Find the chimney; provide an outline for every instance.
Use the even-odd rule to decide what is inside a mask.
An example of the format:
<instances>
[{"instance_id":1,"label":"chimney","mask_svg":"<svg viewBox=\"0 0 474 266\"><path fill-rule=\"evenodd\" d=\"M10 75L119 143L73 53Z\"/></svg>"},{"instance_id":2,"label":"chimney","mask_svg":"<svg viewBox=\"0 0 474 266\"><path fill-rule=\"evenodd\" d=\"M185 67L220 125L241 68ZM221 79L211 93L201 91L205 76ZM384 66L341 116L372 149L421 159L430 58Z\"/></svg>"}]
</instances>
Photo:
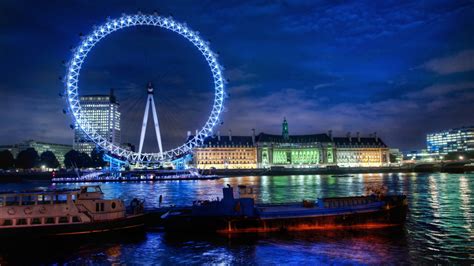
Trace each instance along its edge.
<instances>
[{"instance_id":1,"label":"chimney","mask_svg":"<svg viewBox=\"0 0 474 266\"><path fill-rule=\"evenodd\" d=\"M198 134L198 129L196 129L195 132L195 136L199 135Z\"/></svg>"},{"instance_id":2,"label":"chimney","mask_svg":"<svg viewBox=\"0 0 474 266\"><path fill-rule=\"evenodd\" d=\"M374 132L374 137L376 142L378 142L378 139L377 134L378 133Z\"/></svg>"},{"instance_id":3,"label":"chimney","mask_svg":"<svg viewBox=\"0 0 474 266\"><path fill-rule=\"evenodd\" d=\"M229 129L229 141L232 141L232 130Z\"/></svg>"},{"instance_id":4,"label":"chimney","mask_svg":"<svg viewBox=\"0 0 474 266\"><path fill-rule=\"evenodd\" d=\"M351 134L351 132L348 132L347 135L347 137L350 143L352 141Z\"/></svg>"},{"instance_id":5,"label":"chimney","mask_svg":"<svg viewBox=\"0 0 474 266\"><path fill-rule=\"evenodd\" d=\"M221 138L220 133L220 131L218 131L217 134L218 141L220 142Z\"/></svg>"},{"instance_id":6,"label":"chimney","mask_svg":"<svg viewBox=\"0 0 474 266\"><path fill-rule=\"evenodd\" d=\"M187 137L189 138L191 135L191 131L187 131Z\"/></svg>"},{"instance_id":7,"label":"chimney","mask_svg":"<svg viewBox=\"0 0 474 266\"><path fill-rule=\"evenodd\" d=\"M357 137L357 141L360 142L361 142L360 133L361 132L358 132L356 133Z\"/></svg>"},{"instance_id":8,"label":"chimney","mask_svg":"<svg viewBox=\"0 0 474 266\"><path fill-rule=\"evenodd\" d=\"M252 129L252 144L255 145L255 129Z\"/></svg>"},{"instance_id":9,"label":"chimney","mask_svg":"<svg viewBox=\"0 0 474 266\"><path fill-rule=\"evenodd\" d=\"M333 141L332 130L329 130L328 133L328 135L331 140L332 141Z\"/></svg>"}]
</instances>

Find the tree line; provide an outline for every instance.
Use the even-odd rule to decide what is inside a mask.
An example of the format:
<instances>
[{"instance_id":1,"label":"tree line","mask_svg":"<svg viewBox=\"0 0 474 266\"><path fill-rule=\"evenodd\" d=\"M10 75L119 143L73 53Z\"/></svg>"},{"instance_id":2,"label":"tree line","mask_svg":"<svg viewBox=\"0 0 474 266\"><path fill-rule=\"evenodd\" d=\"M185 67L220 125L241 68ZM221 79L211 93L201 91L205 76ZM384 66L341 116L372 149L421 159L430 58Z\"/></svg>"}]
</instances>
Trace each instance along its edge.
<instances>
[{"instance_id":1,"label":"tree line","mask_svg":"<svg viewBox=\"0 0 474 266\"><path fill-rule=\"evenodd\" d=\"M28 148L18 153L16 159L9 150L0 151L0 169L6 170L7 169L28 169L45 167L46 168L53 168L55 169L60 167L60 163L53 152L49 151L45 151L39 155L37 151L33 148ZM71 150L65 154L64 162L65 168L93 168L106 166L106 164L103 160L103 151L95 148L90 155L83 152L79 152L75 150Z\"/></svg>"}]
</instances>

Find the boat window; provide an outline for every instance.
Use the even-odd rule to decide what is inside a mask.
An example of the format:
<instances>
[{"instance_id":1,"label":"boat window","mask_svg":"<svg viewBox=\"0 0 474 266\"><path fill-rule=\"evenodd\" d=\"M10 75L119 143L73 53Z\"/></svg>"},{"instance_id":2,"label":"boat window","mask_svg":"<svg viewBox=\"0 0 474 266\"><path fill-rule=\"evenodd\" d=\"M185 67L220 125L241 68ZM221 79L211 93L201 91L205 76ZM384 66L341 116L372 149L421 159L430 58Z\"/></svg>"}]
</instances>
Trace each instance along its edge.
<instances>
[{"instance_id":1,"label":"boat window","mask_svg":"<svg viewBox=\"0 0 474 266\"><path fill-rule=\"evenodd\" d=\"M112 202L111 207L113 209L117 208L116 207L116 203L114 202Z\"/></svg>"},{"instance_id":2,"label":"boat window","mask_svg":"<svg viewBox=\"0 0 474 266\"><path fill-rule=\"evenodd\" d=\"M20 205L19 204L19 200L17 196L7 196L6 199L6 206Z\"/></svg>"},{"instance_id":3,"label":"boat window","mask_svg":"<svg viewBox=\"0 0 474 266\"><path fill-rule=\"evenodd\" d=\"M5 219L2 224L2 226L9 226L13 225L12 220L10 219Z\"/></svg>"},{"instance_id":4,"label":"boat window","mask_svg":"<svg viewBox=\"0 0 474 266\"><path fill-rule=\"evenodd\" d=\"M66 216L62 217L59 217L58 222L59 223L68 223L69 221L68 217L64 217Z\"/></svg>"},{"instance_id":5,"label":"boat window","mask_svg":"<svg viewBox=\"0 0 474 266\"><path fill-rule=\"evenodd\" d=\"M99 212L100 211L100 207L99 203L96 203L96 212Z\"/></svg>"},{"instance_id":6,"label":"boat window","mask_svg":"<svg viewBox=\"0 0 474 266\"><path fill-rule=\"evenodd\" d=\"M55 224L55 218L53 217L47 217L45 221L45 224Z\"/></svg>"},{"instance_id":7,"label":"boat window","mask_svg":"<svg viewBox=\"0 0 474 266\"><path fill-rule=\"evenodd\" d=\"M31 221L31 223L32 225L41 224L41 219L39 218L33 218Z\"/></svg>"},{"instance_id":8,"label":"boat window","mask_svg":"<svg viewBox=\"0 0 474 266\"><path fill-rule=\"evenodd\" d=\"M50 204L51 202L51 197L52 199L51 195L38 195L38 204Z\"/></svg>"},{"instance_id":9,"label":"boat window","mask_svg":"<svg viewBox=\"0 0 474 266\"><path fill-rule=\"evenodd\" d=\"M26 225L27 224L27 220L24 218L20 218L22 219L17 219L16 224L17 225Z\"/></svg>"},{"instance_id":10,"label":"boat window","mask_svg":"<svg viewBox=\"0 0 474 266\"><path fill-rule=\"evenodd\" d=\"M72 222L75 223L81 222L80 218L77 216L73 216L72 218Z\"/></svg>"},{"instance_id":11,"label":"boat window","mask_svg":"<svg viewBox=\"0 0 474 266\"><path fill-rule=\"evenodd\" d=\"M22 196L22 205L34 205L35 203L34 199L32 195L28 195L26 196Z\"/></svg>"},{"instance_id":12,"label":"boat window","mask_svg":"<svg viewBox=\"0 0 474 266\"><path fill-rule=\"evenodd\" d=\"M71 200L74 202L76 202L77 199L77 195L75 194L71 194Z\"/></svg>"},{"instance_id":13,"label":"boat window","mask_svg":"<svg viewBox=\"0 0 474 266\"><path fill-rule=\"evenodd\" d=\"M101 191L100 187L87 187L85 188L84 188L80 191L83 192L93 193L96 192L101 192Z\"/></svg>"},{"instance_id":14,"label":"boat window","mask_svg":"<svg viewBox=\"0 0 474 266\"><path fill-rule=\"evenodd\" d=\"M56 195L55 198L55 203L66 203L67 201L67 194L58 194L60 195Z\"/></svg>"},{"instance_id":15,"label":"boat window","mask_svg":"<svg viewBox=\"0 0 474 266\"><path fill-rule=\"evenodd\" d=\"M101 211L104 211L104 203L101 203Z\"/></svg>"}]
</instances>

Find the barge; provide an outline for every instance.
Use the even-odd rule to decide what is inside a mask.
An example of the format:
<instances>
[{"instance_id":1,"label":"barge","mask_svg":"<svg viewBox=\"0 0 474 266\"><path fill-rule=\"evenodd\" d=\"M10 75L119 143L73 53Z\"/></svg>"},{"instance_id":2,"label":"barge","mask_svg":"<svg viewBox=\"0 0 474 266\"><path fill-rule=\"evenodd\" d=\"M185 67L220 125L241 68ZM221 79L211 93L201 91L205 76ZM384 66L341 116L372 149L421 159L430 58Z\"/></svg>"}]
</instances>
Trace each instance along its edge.
<instances>
[{"instance_id":1,"label":"barge","mask_svg":"<svg viewBox=\"0 0 474 266\"><path fill-rule=\"evenodd\" d=\"M305 201L296 203L276 204L256 204L251 196L245 196L234 199L233 188L229 186L223 189L223 198L211 201L197 201L191 206L184 208L171 210L161 216L165 231L179 233L202 233L206 232L227 233L267 232L282 231L349 229L370 229L403 226L408 209L406 195L377 195L350 197L320 198L316 201Z\"/></svg>"},{"instance_id":2,"label":"barge","mask_svg":"<svg viewBox=\"0 0 474 266\"><path fill-rule=\"evenodd\" d=\"M30 191L18 192L0 192L0 238L13 238L20 239L85 235L121 231L131 231L144 229L143 203L136 199L132 200L130 206L126 206L122 200L116 199L104 199L103 194L99 186L81 186L80 189L70 190Z\"/></svg>"}]
</instances>

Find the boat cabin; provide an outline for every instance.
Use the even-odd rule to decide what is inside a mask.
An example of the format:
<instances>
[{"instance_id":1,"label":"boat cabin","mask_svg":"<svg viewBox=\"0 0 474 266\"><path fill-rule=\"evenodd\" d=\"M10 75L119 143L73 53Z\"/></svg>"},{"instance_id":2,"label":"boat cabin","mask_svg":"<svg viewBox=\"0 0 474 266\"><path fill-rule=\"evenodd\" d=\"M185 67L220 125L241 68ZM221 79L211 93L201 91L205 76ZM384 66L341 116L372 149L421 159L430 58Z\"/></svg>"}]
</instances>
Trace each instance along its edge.
<instances>
[{"instance_id":1,"label":"boat cabin","mask_svg":"<svg viewBox=\"0 0 474 266\"><path fill-rule=\"evenodd\" d=\"M123 200L113 199L109 200L103 198L103 193L99 186L81 186L79 190L62 190L40 191L8 192L0 193L0 228L12 226L32 226L55 225L73 223L85 223L89 222L122 218L126 215L126 208Z\"/></svg>"}]
</instances>

